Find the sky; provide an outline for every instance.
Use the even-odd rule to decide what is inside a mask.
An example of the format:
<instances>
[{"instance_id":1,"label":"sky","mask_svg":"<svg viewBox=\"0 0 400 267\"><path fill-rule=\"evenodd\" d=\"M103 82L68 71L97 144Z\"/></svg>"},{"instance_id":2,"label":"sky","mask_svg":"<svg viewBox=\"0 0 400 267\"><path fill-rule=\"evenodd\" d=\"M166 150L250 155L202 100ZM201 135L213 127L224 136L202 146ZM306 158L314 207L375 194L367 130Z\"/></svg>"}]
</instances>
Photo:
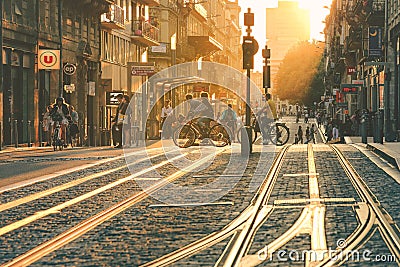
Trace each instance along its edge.
<instances>
[{"instance_id":1,"label":"sky","mask_svg":"<svg viewBox=\"0 0 400 267\"><path fill-rule=\"evenodd\" d=\"M248 8L250 7L252 12L255 14L255 26L252 27L252 34L258 42L260 46L260 49L258 53L255 57L255 70L262 71L262 62L261 51L265 46L266 40L266 23L265 16L267 7L277 7L278 3L278 0L239 0L239 4L242 8L241 21L241 25L244 31L246 27L243 26L243 13L246 13ZM326 6L330 7L332 0L292 0L294 1L298 1L301 8L309 9L310 11L311 39L315 39L320 41L324 41L324 36L319 32L323 32L325 26L323 22L325 18L329 13L329 9L323 7Z\"/></svg>"}]
</instances>

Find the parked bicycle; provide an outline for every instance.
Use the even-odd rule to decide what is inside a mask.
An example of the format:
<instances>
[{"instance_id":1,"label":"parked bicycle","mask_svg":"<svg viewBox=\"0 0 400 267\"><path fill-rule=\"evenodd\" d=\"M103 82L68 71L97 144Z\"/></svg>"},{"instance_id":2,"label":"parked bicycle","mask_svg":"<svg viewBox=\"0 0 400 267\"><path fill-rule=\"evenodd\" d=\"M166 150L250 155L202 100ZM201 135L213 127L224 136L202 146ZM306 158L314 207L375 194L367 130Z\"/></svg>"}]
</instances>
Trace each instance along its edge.
<instances>
[{"instance_id":1,"label":"parked bicycle","mask_svg":"<svg viewBox=\"0 0 400 267\"><path fill-rule=\"evenodd\" d=\"M278 123L272 122L265 126L260 126L254 116L251 124L252 134L253 139L252 142L254 144L264 144L269 141L273 144L278 146L282 146L288 142L290 136L290 132L288 128L285 123ZM240 143L241 141L241 134L243 126L237 131L237 137ZM260 127L267 127L263 132ZM268 135L265 138L262 133L264 132Z\"/></svg>"},{"instance_id":2,"label":"parked bicycle","mask_svg":"<svg viewBox=\"0 0 400 267\"><path fill-rule=\"evenodd\" d=\"M176 145L181 148L187 148L195 144L196 140L203 140L210 139L214 145L218 147L222 147L231 144L231 140L230 136L232 136L228 129L214 120L212 120L210 124L210 129L200 123L198 119L194 119L185 124L181 126L174 132L173 136L173 140Z\"/></svg>"}]
</instances>

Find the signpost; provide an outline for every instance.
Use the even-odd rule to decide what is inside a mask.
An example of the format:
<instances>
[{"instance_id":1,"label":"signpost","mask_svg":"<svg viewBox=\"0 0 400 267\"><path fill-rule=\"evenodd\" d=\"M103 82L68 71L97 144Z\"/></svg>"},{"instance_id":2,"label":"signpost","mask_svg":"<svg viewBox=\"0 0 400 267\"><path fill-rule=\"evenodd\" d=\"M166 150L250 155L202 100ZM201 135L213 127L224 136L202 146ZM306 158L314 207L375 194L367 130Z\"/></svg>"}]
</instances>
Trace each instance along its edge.
<instances>
[{"instance_id":1,"label":"signpost","mask_svg":"<svg viewBox=\"0 0 400 267\"><path fill-rule=\"evenodd\" d=\"M250 96L250 70L254 68L254 55L258 52L259 47L257 42L251 34L251 26L254 26L254 13L251 13L251 9L248 7L248 12L244 14L244 25L247 26L246 31L248 35L243 37L242 49L243 51L243 69L247 69L247 78L246 101L246 120L244 129L241 133L241 156L247 156L252 153L252 140L251 119Z\"/></svg>"}]
</instances>

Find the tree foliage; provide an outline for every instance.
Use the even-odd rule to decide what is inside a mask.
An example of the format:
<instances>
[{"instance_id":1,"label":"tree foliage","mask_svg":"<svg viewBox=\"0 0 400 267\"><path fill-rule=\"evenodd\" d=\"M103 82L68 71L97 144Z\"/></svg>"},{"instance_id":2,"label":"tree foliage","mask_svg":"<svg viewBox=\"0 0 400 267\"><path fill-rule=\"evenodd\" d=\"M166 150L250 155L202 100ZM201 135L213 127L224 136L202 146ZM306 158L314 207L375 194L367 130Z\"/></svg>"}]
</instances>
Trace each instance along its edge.
<instances>
[{"instance_id":1,"label":"tree foliage","mask_svg":"<svg viewBox=\"0 0 400 267\"><path fill-rule=\"evenodd\" d=\"M318 76L319 70L318 72L319 67L322 63L321 62L323 51L321 44L311 43L305 41L298 44L289 50L281 64L275 80L275 89L274 94L278 95L281 100L288 100L291 102L297 102L309 105L321 98L319 93L323 88L323 76L322 71Z\"/></svg>"}]
</instances>

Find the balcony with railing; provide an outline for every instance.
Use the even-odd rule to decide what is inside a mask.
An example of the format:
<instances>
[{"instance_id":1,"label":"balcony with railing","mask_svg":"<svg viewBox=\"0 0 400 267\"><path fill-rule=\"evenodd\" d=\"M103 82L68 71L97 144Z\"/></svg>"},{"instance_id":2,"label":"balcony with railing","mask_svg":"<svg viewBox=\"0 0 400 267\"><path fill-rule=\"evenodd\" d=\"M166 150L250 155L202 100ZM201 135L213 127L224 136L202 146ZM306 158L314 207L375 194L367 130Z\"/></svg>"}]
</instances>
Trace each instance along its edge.
<instances>
[{"instance_id":1,"label":"balcony with railing","mask_svg":"<svg viewBox=\"0 0 400 267\"><path fill-rule=\"evenodd\" d=\"M136 43L142 46L159 46L160 37L159 28L146 21L133 21L132 25L132 29L133 35L131 36L131 40Z\"/></svg>"},{"instance_id":2,"label":"balcony with railing","mask_svg":"<svg viewBox=\"0 0 400 267\"><path fill-rule=\"evenodd\" d=\"M109 11L108 12L101 15L101 24L103 28L110 29L125 29L125 25L124 10L119 6L115 4L112 4Z\"/></svg>"}]
</instances>

